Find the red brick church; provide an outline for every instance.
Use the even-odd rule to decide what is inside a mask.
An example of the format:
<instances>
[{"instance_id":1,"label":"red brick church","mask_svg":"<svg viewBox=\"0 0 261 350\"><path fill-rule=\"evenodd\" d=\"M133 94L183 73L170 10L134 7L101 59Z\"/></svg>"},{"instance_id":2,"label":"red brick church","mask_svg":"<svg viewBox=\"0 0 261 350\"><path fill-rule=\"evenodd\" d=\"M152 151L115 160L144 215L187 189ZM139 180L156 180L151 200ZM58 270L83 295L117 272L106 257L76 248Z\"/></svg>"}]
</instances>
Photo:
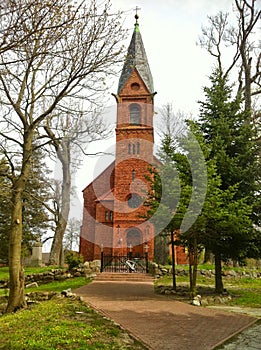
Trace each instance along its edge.
<instances>
[{"instance_id":1,"label":"red brick church","mask_svg":"<svg viewBox=\"0 0 261 350\"><path fill-rule=\"evenodd\" d=\"M138 17L136 14L136 23L118 85L118 92L114 95L117 105L116 144L116 150L115 161L111 164L83 190L84 206L80 242L80 252L87 261L100 259L102 248L107 255L127 255L131 249L133 257L143 256L147 251L149 260L153 260L154 254L154 225L144 218L147 210L143 203L149 187L145 177L150 167L158 163L157 159L153 155L154 138L153 129L154 99L155 94L153 85L153 81L141 35L138 22Z\"/></svg>"}]
</instances>

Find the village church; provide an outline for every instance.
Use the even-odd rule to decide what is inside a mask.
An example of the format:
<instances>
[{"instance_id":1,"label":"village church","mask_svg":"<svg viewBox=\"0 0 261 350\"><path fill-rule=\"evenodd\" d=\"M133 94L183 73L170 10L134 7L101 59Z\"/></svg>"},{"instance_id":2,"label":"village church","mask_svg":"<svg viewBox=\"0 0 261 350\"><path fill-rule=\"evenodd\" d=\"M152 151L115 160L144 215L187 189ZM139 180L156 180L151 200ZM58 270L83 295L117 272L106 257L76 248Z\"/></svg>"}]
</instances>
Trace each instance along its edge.
<instances>
[{"instance_id":1,"label":"village church","mask_svg":"<svg viewBox=\"0 0 261 350\"><path fill-rule=\"evenodd\" d=\"M100 259L102 249L106 255L127 255L131 249L133 257L140 257L147 253L150 262L154 259L154 225L146 217L147 208L144 204L145 196L149 189L149 185L146 175L152 166L159 165L159 161L153 156L154 136L153 121L155 92L153 85L153 80L141 35L138 20L138 16L136 13L134 30L119 81L117 94L113 94L117 103L116 148L115 160L83 190L84 205L80 241L80 252L86 261Z\"/></svg>"}]
</instances>

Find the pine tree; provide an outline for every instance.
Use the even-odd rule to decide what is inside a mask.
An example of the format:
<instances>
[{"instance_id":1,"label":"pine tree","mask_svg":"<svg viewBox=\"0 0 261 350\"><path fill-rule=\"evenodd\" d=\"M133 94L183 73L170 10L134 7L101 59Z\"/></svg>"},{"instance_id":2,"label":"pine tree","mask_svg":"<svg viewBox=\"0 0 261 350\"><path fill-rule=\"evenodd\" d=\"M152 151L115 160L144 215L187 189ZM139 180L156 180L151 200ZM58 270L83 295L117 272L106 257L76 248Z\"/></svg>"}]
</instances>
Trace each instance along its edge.
<instances>
[{"instance_id":1,"label":"pine tree","mask_svg":"<svg viewBox=\"0 0 261 350\"><path fill-rule=\"evenodd\" d=\"M253 207L256 199L258 169L257 148L254 142L255 136L255 131L250 121L249 114L241 110L241 100L237 97L232 99L232 89L220 71L216 70L210 78L211 88L205 87L205 102L201 102L200 116L198 126L202 132L209 151L207 159L215 161L217 174L220 178L220 185L212 192L212 211L210 205L206 225L206 237L205 244L215 255L216 281L216 292L222 292L223 288L221 273L221 261L228 258L240 260L248 255L250 246L255 238L252 218Z\"/></svg>"}]
</instances>

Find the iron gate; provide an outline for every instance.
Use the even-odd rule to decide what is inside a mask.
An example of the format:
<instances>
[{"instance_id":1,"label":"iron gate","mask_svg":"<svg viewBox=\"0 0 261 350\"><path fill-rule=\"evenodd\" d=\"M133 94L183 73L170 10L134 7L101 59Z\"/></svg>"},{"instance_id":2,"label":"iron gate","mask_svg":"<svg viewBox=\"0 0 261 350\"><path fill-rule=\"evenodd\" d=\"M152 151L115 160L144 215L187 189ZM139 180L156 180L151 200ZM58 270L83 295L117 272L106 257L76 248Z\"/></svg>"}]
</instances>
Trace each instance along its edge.
<instances>
[{"instance_id":1,"label":"iron gate","mask_svg":"<svg viewBox=\"0 0 261 350\"><path fill-rule=\"evenodd\" d=\"M101 257L101 272L130 273L148 273L148 258L146 254L144 257L135 258L132 258L128 256L120 256L104 255L102 252Z\"/></svg>"}]
</instances>

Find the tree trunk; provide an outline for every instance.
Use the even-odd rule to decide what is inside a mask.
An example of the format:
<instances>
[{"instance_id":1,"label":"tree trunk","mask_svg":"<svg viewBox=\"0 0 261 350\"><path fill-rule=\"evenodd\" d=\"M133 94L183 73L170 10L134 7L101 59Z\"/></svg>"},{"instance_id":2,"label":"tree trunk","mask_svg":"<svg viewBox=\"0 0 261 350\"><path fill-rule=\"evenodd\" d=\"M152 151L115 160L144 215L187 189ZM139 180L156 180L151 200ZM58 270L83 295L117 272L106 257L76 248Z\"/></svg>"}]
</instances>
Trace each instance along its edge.
<instances>
[{"instance_id":1,"label":"tree trunk","mask_svg":"<svg viewBox=\"0 0 261 350\"><path fill-rule=\"evenodd\" d=\"M215 292L218 293L223 293L223 289L222 274L221 256L221 254L219 253L215 253Z\"/></svg>"},{"instance_id":2,"label":"tree trunk","mask_svg":"<svg viewBox=\"0 0 261 350\"><path fill-rule=\"evenodd\" d=\"M198 259L198 249L197 238L198 237L194 236L194 240L193 255L193 268L192 285L192 289L191 291L193 296L195 296L197 292L196 287L197 281L197 277Z\"/></svg>"},{"instance_id":3,"label":"tree trunk","mask_svg":"<svg viewBox=\"0 0 261 350\"><path fill-rule=\"evenodd\" d=\"M191 297L194 297L195 296L197 292L196 287L197 281L197 277L198 259L198 252L197 239L198 238L194 237L193 246L189 253L190 274L190 291Z\"/></svg>"},{"instance_id":4,"label":"tree trunk","mask_svg":"<svg viewBox=\"0 0 261 350\"><path fill-rule=\"evenodd\" d=\"M211 251L206 248L205 249L204 260L204 264L211 263Z\"/></svg>"},{"instance_id":5,"label":"tree trunk","mask_svg":"<svg viewBox=\"0 0 261 350\"><path fill-rule=\"evenodd\" d=\"M164 265L168 263L169 249L169 235L164 234L160 234L155 237L154 254L154 258L157 263Z\"/></svg>"},{"instance_id":6,"label":"tree trunk","mask_svg":"<svg viewBox=\"0 0 261 350\"><path fill-rule=\"evenodd\" d=\"M189 277L190 287L190 291L191 293L193 281L193 276L192 278L193 274L192 267L193 263L192 260L192 256L190 252L188 253L189 259Z\"/></svg>"},{"instance_id":7,"label":"tree trunk","mask_svg":"<svg viewBox=\"0 0 261 350\"><path fill-rule=\"evenodd\" d=\"M70 210L70 201L71 185L70 162L70 147L64 141L63 145L63 149L56 150L58 157L62 164L63 175L62 184L61 202L60 204L61 206L56 227L55 232L54 238L52 244L49 261L50 264L58 266L63 264L61 257L63 256L62 252L63 246L63 239L67 224Z\"/></svg>"},{"instance_id":8,"label":"tree trunk","mask_svg":"<svg viewBox=\"0 0 261 350\"><path fill-rule=\"evenodd\" d=\"M21 171L17 178L13 181L12 196L12 201L11 226L9 240L9 284L10 288L7 308L5 312L13 312L27 305L26 304L24 293L24 273L21 264L21 253L22 231L22 212L23 206L22 201L22 197L30 172L30 165L33 148L33 138L34 132L32 129L25 132L24 137L23 155Z\"/></svg>"},{"instance_id":9,"label":"tree trunk","mask_svg":"<svg viewBox=\"0 0 261 350\"><path fill-rule=\"evenodd\" d=\"M173 281L172 286L173 290L176 291L176 279L175 262L175 254L174 237L174 232L171 232L171 241L172 257L172 283Z\"/></svg>"},{"instance_id":10,"label":"tree trunk","mask_svg":"<svg viewBox=\"0 0 261 350\"><path fill-rule=\"evenodd\" d=\"M9 289L10 289L7 308L6 311L9 312L13 312L20 308L25 307L26 304L24 294L24 277L23 270L21 264L21 253L22 231L22 205L20 193L15 191L13 195L13 200L12 221L10 234L9 239Z\"/></svg>"}]
</instances>

